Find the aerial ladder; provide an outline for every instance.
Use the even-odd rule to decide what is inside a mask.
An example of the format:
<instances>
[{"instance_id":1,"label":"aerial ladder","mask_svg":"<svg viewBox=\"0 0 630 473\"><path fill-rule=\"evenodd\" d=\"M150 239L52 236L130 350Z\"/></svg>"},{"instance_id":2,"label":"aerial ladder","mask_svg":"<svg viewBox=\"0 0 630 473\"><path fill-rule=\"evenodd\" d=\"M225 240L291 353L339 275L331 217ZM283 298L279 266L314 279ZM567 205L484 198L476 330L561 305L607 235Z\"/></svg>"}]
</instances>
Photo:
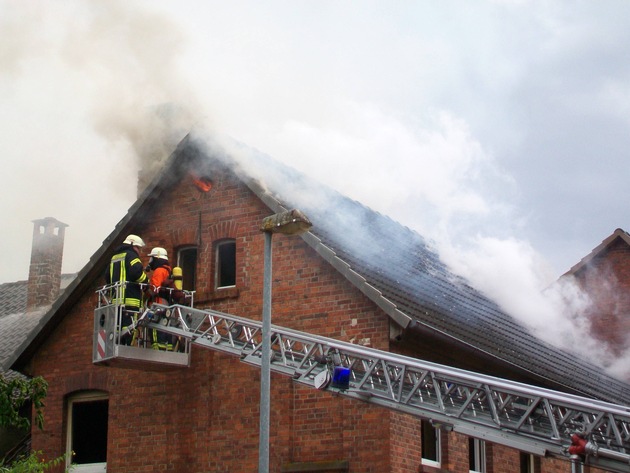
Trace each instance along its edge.
<instances>
[{"instance_id":1,"label":"aerial ladder","mask_svg":"<svg viewBox=\"0 0 630 473\"><path fill-rule=\"evenodd\" d=\"M630 473L630 407L623 406L458 369L405 356L272 325L270 361L271 370L289 376L296 382L343 396L410 414L429 421L437 428L459 432L468 436L507 446L537 455L557 457L594 466L611 472ZM260 367L262 358L262 322L207 309L200 309L185 305L153 305L142 312L132 326L124 330L119 325L120 306L109 303L109 290L101 289L94 319L94 364L112 364L120 360L128 366L138 362L169 366L190 366L191 346L195 345L237 356L245 363ZM179 348L171 352L148 349L143 336L138 336L134 347L122 345L117 341L125 330L140 333L154 330L179 339Z\"/></svg>"}]
</instances>

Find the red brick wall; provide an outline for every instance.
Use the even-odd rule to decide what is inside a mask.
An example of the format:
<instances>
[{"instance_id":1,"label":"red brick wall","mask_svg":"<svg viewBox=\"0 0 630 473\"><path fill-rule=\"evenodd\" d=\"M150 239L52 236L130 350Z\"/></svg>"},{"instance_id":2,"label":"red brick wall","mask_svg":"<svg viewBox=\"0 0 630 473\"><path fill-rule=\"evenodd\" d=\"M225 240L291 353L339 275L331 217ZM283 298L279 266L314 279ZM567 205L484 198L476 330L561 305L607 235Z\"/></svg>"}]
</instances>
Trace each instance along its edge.
<instances>
[{"instance_id":1,"label":"red brick wall","mask_svg":"<svg viewBox=\"0 0 630 473\"><path fill-rule=\"evenodd\" d=\"M591 323L592 332L595 337L607 344L613 354L618 355L628 348L630 341L628 337L630 333L630 246L619 237L605 250L590 261L575 274L582 288L588 293L592 303L587 315Z\"/></svg>"}]
</instances>

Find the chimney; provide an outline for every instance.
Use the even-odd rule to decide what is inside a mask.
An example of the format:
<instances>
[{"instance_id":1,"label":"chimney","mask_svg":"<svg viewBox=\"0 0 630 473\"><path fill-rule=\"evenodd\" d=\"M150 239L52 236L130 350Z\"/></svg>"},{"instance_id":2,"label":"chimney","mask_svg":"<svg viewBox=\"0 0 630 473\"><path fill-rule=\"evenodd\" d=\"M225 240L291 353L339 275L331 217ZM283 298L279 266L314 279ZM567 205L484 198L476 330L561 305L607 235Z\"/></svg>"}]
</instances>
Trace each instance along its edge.
<instances>
[{"instance_id":1,"label":"chimney","mask_svg":"<svg viewBox=\"0 0 630 473\"><path fill-rule=\"evenodd\" d=\"M27 312L41 306L52 304L59 294L60 289L64 236L65 229L67 225L51 217L34 220L34 226L32 248L28 282Z\"/></svg>"}]
</instances>

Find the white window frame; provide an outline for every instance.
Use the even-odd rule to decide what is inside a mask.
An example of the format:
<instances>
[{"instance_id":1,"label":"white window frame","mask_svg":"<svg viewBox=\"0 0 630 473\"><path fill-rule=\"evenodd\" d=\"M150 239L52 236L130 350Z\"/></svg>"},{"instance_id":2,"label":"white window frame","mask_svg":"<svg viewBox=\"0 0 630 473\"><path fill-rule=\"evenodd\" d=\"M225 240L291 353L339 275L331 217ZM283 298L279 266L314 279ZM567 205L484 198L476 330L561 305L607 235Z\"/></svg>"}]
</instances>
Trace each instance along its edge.
<instances>
[{"instance_id":1,"label":"white window frame","mask_svg":"<svg viewBox=\"0 0 630 473\"><path fill-rule=\"evenodd\" d=\"M475 438L471 438L472 442L472 447L473 449L470 453L473 459L473 463L472 467L469 471L469 473L486 473L486 446L485 441ZM470 441L469 443L469 449L470 447Z\"/></svg>"},{"instance_id":2,"label":"white window frame","mask_svg":"<svg viewBox=\"0 0 630 473\"><path fill-rule=\"evenodd\" d=\"M66 471L70 471L73 473L105 473L107 470L107 462L86 464L81 465L72 463L72 430L73 420L72 416L73 410L73 404L88 401L108 400L109 396L104 392L91 392L84 392L73 395L68 398L67 405L67 423L66 446Z\"/></svg>"},{"instance_id":3,"label":"white window frame","mask_svg":"<svg viewBox=\"0 0 630 473\"><path fill-rule=\"evenodd\" d=\"M437 458L436 460L430 459L424 457L424 449L421 453L421 464L432 467L439 468L441 467L442 452L441 439L441 429L435 427L431 425L434 430L435 434L435 449ZM429 421L424 420L420 422L430 425ZM422 430L423 437L424 438L424 424ZM423 443L426 441L423 439Z\"/></svg>"},{"instance_id":4,"label":"white window frame","mask_svg":"<svg viewBox=\"0 0 630 473\"><path fill-rule=\"evenodd\" d=\"M236 252L236 240L233 238L226 238L217 242L215 246L215 289L220 289L231 288L236 287L236 276L234 284L228 285L219 285L220 275L221 275L222 265L220 255L220 248L228 244L234 246L234 252ZM236 262L235 264L234 270L236 274ZM235 260L237 255L234 255Z\"/></svg>"}]
</instances>

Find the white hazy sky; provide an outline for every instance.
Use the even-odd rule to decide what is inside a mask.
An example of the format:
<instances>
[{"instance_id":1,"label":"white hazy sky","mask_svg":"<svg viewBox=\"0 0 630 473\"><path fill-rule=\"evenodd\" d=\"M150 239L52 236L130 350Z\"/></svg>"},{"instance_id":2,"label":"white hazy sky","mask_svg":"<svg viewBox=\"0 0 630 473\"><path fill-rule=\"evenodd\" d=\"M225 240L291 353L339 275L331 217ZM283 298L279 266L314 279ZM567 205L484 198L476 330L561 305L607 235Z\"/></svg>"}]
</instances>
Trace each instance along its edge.
<instances>
[{"instance_id":1,"label":"white hazy sky","mask_svg":"<svg viewBox=\"0 0 630 473\"><path fill-rule=\"evenodd\" d=\"M2 249L0 283L27 279L34 219L52 216L67 224L63 272L79 271L135 200L136 175L142 160L158 159L190 125L228 135L307 173L437 241L444 259L486 291L501 293L505 304L527 304L531 290L538 291L574 265L617 228L628 229L630 122L630 4L627 0L573 1L486 0L402 1L251 1L179 0L73 1L0 0L0 136Z\"/></svg>"}]
</instances>

